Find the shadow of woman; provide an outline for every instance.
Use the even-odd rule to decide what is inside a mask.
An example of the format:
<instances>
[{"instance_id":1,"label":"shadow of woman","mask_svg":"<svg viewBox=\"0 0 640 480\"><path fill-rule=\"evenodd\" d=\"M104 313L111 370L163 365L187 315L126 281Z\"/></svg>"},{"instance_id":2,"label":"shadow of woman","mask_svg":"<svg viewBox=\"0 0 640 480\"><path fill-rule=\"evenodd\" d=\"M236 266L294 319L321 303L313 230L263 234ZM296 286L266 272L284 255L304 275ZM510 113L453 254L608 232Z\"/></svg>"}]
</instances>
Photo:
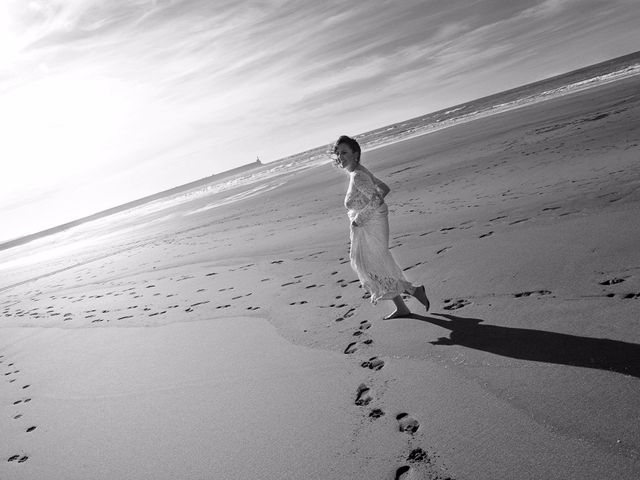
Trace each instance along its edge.
<instances>
[{"instance_id":1,"label":"shadow of woman","mask_svg":"<svg viewBox=\"0 0 640 480\"><path fill-rule=\"evenodd\" d=\"M517 359L584 367L616 372L640 378L640 345L616 340L586 337L529 329L498 326L482 324L483 320L444 314L434 314L444 318L427 317L414 314L408 317L437 325L451 331L449 338L443 337L430 343L434 345L458 345Z\"/></svg>"}]
</instances>

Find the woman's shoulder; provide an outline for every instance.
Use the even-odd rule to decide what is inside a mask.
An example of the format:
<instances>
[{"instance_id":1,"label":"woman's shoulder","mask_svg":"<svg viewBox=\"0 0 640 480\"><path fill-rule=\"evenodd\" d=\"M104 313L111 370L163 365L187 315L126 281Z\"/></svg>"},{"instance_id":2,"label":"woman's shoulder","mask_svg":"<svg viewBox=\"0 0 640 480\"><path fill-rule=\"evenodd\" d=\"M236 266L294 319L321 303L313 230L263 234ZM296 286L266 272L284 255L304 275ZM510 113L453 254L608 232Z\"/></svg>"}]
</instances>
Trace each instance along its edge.
<instances>
[{"instance_id":1,"label":"woman's shoulder","mask_svg":"<svg viewBox=\"0 0 640 480\"><path fill-rule=\"evenodd\" d=\"M372 173L367 169L363 166L359 166L359 168L357 168L353 171L353 175L355 179L356 178L364 180L373 180L374 177Z\"/></svg>"},{"instance_id":2,"label":"woman's shoulder","mask_svg":"<svg viewBox=\"0 0 640 480\"><path fill-rule=\"evenodd\" d=\"M352 172L351 176L352 182L356 184L357 185L365 185L371 183L372 183L371 178L364 172L361 170L357 169Z\"/></svg>"}]
</instances>

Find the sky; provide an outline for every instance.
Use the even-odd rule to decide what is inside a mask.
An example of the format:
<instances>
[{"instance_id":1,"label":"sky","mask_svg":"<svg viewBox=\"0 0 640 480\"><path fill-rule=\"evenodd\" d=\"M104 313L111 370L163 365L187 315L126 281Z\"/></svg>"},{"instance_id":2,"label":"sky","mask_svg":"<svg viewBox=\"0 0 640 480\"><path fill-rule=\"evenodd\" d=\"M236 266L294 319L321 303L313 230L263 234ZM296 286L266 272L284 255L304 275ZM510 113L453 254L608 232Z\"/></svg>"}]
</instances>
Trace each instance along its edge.
<instances>
[{"instance_id":1,"label":"sky","mask_svg":"<svg viewBox=\"0 0 640 480\"><path fill-rule=\"evenodd\" d=\"M260 159L265 163L329 143L342 134L354 135L625 54L640 50L640 0L321 0L124 0L1 0L0 17L0 242L48 228L151 194Z\"/></svg>"}]
</instances>

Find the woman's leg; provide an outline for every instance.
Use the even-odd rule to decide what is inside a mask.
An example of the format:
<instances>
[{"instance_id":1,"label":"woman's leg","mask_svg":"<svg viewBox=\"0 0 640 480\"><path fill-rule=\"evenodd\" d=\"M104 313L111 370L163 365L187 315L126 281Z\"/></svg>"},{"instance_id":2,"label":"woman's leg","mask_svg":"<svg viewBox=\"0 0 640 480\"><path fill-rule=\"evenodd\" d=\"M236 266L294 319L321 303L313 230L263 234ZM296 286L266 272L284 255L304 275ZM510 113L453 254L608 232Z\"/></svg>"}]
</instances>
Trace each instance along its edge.
<instances>
[{"instance_id":1,"label":"woman's leg","mask_svg":"<svg viewBox=\"0 0 640 480\"><path fill-rule=\"evenodd\" d=\"M394 312L384 317L385 320L388 319L398 318L405 317L411 314L411 312L405 303L401 296L397 296L391 299L394 303L396 308Z\"/></svg>"}]
</instances>

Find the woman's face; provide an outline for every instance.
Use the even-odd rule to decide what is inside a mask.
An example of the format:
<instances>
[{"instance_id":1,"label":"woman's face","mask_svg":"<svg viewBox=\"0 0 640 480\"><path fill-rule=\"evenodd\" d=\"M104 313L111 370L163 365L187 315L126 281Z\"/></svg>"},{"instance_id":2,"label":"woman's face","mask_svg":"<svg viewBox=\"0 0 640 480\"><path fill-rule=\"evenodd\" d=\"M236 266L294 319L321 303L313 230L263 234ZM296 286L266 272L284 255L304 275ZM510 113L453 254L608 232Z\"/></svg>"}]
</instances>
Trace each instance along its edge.
<instances>
[{"instance_id":1,"label":"woman's face","mask_svg":"<svg viewBox=\"0 0 640 480\"><path fill-rule=\"evenodd\" d=\"M358 154L352 150L350 146L344 143L341 143L336 146L335 153L337 158L337 162L340 167L345 169L350 172L351 172L357 167L358 163Z\"/></svg>"}]
</instances>

